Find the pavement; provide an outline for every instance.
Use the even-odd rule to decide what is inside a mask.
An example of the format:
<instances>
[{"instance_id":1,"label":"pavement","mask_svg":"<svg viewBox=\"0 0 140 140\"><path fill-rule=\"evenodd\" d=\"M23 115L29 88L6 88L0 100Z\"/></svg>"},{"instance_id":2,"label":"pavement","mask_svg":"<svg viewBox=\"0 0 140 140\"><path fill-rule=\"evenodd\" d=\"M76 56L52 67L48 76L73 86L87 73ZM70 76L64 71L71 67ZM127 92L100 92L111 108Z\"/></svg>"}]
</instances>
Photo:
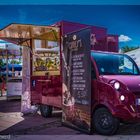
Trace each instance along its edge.
<instances>
[{"instance_id":1,"label":"pavement","mask_svg":"<svg viewBox=\"0 0 140 140\"><path fill-rule=\"evenodd\" d=\"M63 140L65 139L70 140L78 140L76 139L82 140L89 139L87 140L93 139L102 140L120 140L124 139L129 140L136 140L136 139L140 140L140 123L134 124L129 124L125 125L121 124L120 128L115 136L104 136L98 135L95 133L92 135L88 135L76 130L66 127L61 124L61 112L57 110L55 110L52 117L47 119L42 117L39 112L33 114L29 114L25 116L20 112L20 100L15 100L7 101L5 97L0 97L0 140L2 139L25 140L29 140L34 139L34 140L38 139L45 140L54 140L52 139Z\"/></svg>"}]
</instances>

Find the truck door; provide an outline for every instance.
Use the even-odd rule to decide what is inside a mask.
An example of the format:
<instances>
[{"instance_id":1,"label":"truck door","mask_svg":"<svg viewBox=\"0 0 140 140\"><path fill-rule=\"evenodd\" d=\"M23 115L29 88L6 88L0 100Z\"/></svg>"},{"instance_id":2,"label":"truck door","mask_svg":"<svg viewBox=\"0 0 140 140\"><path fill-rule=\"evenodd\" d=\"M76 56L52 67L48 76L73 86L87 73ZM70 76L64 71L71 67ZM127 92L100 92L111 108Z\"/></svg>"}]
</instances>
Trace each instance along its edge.
<instances>
[{"instance_id":1,"label":"truck door","mask_svg":"<svg viewBox=\"0 0 140 140\"><path fill-rule=\"evenodd\" d=\"M91 29L87 28L82 30L68 34L63 37L62 59L62 72L63 70L62 78L62 107L62 122L66 125L77 128L77 129L90 133L91 129L91 70L90 49L90 30Z\"/></svg>"}]
</instances>

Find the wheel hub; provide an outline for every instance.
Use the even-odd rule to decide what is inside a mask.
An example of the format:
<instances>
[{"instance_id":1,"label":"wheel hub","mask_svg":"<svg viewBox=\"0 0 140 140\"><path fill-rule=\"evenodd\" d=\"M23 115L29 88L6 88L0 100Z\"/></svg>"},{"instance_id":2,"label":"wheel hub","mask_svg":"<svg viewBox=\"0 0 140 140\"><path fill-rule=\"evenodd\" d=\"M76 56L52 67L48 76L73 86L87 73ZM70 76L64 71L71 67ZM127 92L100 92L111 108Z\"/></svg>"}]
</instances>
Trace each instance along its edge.
<instances>
[{"instance_id":1,"label":"wheel hub","mask_svg":"<svg viewBox=\"0 0 140 140\"><path fill-rule=\"evenodd\" d=\"M99 123L102 128L106 129L112 126L112 122L110 116L106 115L107 114L102 114L100 117L100 122Z\"/></svg>"}]
</instances>

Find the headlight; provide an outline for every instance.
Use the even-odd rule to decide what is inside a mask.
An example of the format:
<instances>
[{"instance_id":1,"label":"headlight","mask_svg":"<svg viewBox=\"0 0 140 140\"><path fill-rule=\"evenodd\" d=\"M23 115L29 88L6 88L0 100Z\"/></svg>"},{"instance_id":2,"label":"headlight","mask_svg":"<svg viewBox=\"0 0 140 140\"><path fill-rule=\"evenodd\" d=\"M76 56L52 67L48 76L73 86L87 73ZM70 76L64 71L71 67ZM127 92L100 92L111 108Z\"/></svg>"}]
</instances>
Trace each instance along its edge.
<instances>
[{"instance_id":1,"label":"headlight","mask_svg":"<svg viewBox=\"0 0 140 140\"><path fill-rule=\"evenodd\" d=\"M119 82L115 82L114 84L114 88L117 90L121 89L120 88L120 83Z\"/></svg>"},{"instance_id":2,"label":"headlight","mask_svg":"<svg viewBox=\"0 0 140 140\"><path fill-rule=\"evenodd\" d=\"M121 101L124 101L125 100L125 96L123 95L121 95L120 98Z\"/></svg>"}]
</instances>

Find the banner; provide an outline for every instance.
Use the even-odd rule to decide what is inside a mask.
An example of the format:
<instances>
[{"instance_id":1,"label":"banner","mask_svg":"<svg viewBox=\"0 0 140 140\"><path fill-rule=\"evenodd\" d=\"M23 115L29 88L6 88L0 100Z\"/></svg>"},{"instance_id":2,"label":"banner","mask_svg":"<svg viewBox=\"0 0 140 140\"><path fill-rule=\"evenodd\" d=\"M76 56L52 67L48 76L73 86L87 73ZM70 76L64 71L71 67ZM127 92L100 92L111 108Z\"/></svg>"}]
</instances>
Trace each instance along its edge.
<instances>
[{"instance_id":1,"label":"banner","mask_svg":"<svg viewBox=\"0 0 140 140\"><path fill-rule=\"evenodd\" d=\"M89 133L91 130L91 70L90 49L90 29L84 29L67 35L66 34L63 38L62 57L63 61L62 62L63 87L62 102L62 110L63 108L62 117L62 122L67 125L74 127Z\"/></svg>"}]
</instances>

